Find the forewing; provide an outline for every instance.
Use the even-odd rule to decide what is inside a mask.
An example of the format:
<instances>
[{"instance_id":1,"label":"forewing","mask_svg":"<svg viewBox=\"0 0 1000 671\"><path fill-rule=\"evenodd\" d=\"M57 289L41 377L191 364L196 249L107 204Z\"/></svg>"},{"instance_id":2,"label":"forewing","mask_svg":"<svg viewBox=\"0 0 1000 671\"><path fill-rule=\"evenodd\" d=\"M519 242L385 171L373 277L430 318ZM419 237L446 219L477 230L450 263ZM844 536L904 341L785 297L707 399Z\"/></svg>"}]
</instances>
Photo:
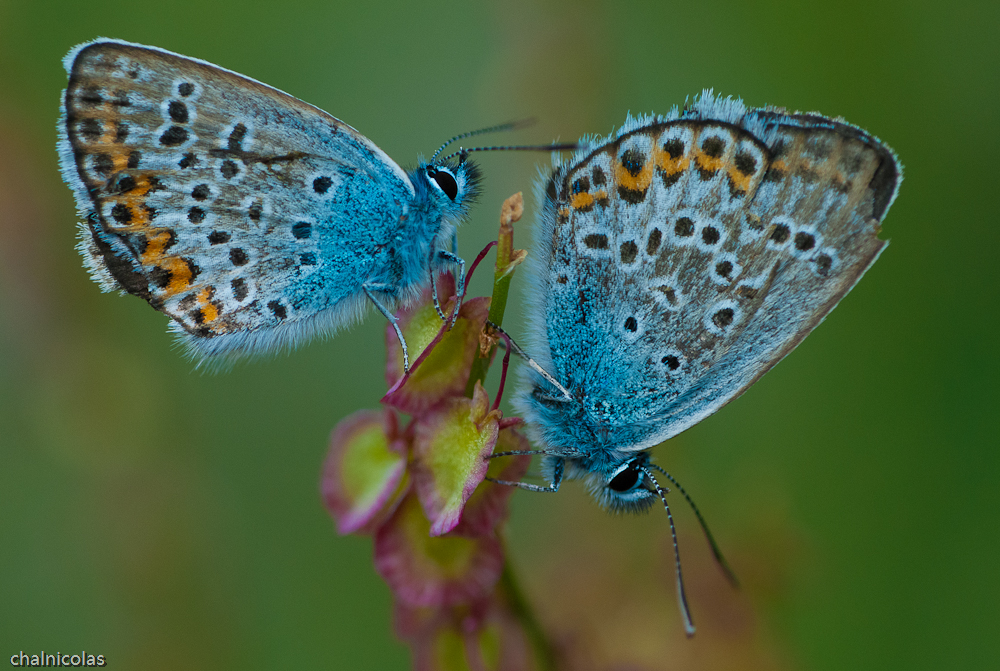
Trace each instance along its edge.
<instances>
[{"instance_id":1,"label":"forewing","mask_svg":"<svg viewBox=\"0 0 1000 671\"><path fill-rule=\"evenodd\" d=\"M320 328L337 326L358 309L359 282L348 281L366 262L347 244L338 268L323 268L331 253L320 248L323 227L364 228L364 222L344 221L337 195L364 188L370 199L397 209L412 197L413 188L404 172L372 143L341 121L287 94L211 64L153 48L114 41L99 41L78 47L65 59L70 78L59 123L62 174L73 187L85 226L81 248L95 277L107 288L117 288L141 297L170 317L188 345L202 354L276 348ZM338 232L326 230L326 238L337 238Z\"/></svg>"},{"instance_id":2,"label":"forewing","mask_svg":"<svg viewBox=\"0 0 1000 671\"><path fill-rule=\"evenodd\" d=\"M878 239L879 223L896 192L900 172L892 152L860 130L822 117L759 111L738 115L689 114L673 120L650 123L622 135L553 175L546 197L551 239L546 241L544 309L550 368L582 404L595 425L607 428L605 443L624 449L644 449L686 429L733 399L795 347L854 285L887 243Z\"/></svg>"}]
</instances>

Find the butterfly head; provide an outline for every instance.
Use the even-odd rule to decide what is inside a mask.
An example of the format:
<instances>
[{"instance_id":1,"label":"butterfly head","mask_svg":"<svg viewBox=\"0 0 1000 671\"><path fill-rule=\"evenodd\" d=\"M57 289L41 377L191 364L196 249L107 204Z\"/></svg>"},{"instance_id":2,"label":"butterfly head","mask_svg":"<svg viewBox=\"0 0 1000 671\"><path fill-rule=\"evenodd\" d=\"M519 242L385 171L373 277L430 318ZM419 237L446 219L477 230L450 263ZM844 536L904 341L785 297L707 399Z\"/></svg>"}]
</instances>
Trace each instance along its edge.
<instances>
[{"instance_id":1,"label":"butterfly head","mask_svg":"<svg viewBox=\"0 0 1000 671\"><path fill-rule=\"evenodd\" d=\"M614 512L644 512L659 499L649 473L649 454L644 452L630 454L623 460L599 464L591 460L567 459L568 477L583 479L592 495L601 506Z\"/></svg>"},{"instance_id":2,"label":"butterfly head","mask_svg":"<svg viewBox=\"0 0 1000 671\"><path fill-rule=\"evenodd\" d=\"M472 203L477 199L480 191L480 172L476 164L462 156L458 161L451 160L434 163L421 163L413 175L421 184L425 190L430 204L441 211L446 220L456 221L464 217Z\"/></svg>"}]
</instances>

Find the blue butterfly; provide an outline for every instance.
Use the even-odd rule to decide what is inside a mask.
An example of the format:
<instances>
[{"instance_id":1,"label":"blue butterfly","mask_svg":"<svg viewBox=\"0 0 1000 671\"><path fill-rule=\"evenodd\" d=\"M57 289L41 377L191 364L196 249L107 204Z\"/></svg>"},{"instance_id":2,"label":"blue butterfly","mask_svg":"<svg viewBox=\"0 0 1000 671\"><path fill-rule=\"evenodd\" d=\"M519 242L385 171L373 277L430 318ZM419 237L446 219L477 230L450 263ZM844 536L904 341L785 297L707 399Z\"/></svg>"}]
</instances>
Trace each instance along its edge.
<instances>
[{"instance_id":1,"label":"blue butterfly","mask_svg":"<svg viewBox=\"0 0 1000 671\"><path fill-rule=\"evenodd\" d=\"M93 277L103 288L136 295L172 319L170 327L194 356L231 358L288 347L358 320L368 300L394 325L408 366L406 346L390 307L414 300L438 268L458 267L463 289L464 262L447 247L478 194L479 170L465 155L423 162L407 173L359 132L321 110L269 86L211 64L152 47L103 38L74 48L63 60L70 77L61 108L58 145L62 175L73 190L81 219L79 248Z\"/></svg>"},{"instance_id":2,"label":"blue butterfly","mask_svg":"<svg viewBox=\"0 0 1000 671\"><path fill-rule=\"evenodd\" d=\"M526 350L531 359L515 402L536 445L549 486L507 483L537 491L557 491L564 479L582 479L601 505L617 511L637 511L667 500L656 471L688 497L669 473L650 461L649 449L689 428L737 397L802 341L853 287L887 244L878 238L881 222L897 194L902 169L893 151L858 127L815 114L790 114L775 108L751 109L737 100L716 98L706 91L690 108L634 119L607 138L583 138L583 148L540 183L541 215L529 261L529 324ZM694 633L677 560L678 592L687 632ZM714 553L729 572L706 528Z\"/></svg>"}]
</instances>

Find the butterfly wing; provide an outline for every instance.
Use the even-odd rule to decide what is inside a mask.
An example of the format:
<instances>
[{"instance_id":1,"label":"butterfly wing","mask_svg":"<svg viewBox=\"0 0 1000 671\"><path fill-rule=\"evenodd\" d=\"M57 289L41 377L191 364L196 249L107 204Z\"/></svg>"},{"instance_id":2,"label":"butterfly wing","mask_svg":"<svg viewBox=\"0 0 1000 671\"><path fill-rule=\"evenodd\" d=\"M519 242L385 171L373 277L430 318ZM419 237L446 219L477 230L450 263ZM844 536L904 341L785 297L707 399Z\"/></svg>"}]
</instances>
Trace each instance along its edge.
<instances>
[{"instance_id":1,"label":"butterfly wing","mask_svg":"<svg viewBox=\"0 0 1000 671\"><path fill-rule=\"evenodd\" d=\"M543 239L536 269L545 288L534 318L544 322L544 339L534 349L549 354L542 362L577 400L572 404L546 398L543 383L525 405L542 420L542 438L548 445L595 443L621 451L645 449L688 428L738 396L797 345L858 281L886 244L878 238L879 224L896 193L901 172L892 151L859 129L815 115L790 115L768 110L747 110L737 102L704 97L691 109L672 118L641 120L555 172L546 188Z\"/></svg>"},{"instance_id":2,"label":"butterfly wing","mask_svg":"<svg viewBox=\"0 0 1000 671\"><path fill-rule=\"evenodd\" d=\"M64 61L70 76L59 124L61 167L84 220L81 249L95 278L107 289L115 288L141 297L173 319L172 327L197 355L268 350L290 344L314 332L336 327L358 314L363 302L361 283L391 262L377 253L398 232L396 224L413 196L413 187L405 173L375 145L346 124L292 96L217 66L154 48L117 41L101 40L76 47Z\"/></svg>"}]
</instances>

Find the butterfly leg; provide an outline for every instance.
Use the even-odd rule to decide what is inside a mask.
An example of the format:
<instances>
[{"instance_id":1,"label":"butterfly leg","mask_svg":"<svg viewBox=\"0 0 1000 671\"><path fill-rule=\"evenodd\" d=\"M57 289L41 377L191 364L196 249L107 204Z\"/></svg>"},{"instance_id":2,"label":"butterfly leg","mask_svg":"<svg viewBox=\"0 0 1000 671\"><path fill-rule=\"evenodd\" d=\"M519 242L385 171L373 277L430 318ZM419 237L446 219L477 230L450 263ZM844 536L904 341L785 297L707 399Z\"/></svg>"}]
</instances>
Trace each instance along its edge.
<instances>
[{"instance_id":1,"label":"butterfly leg","mask_svg":"<svg viewBox=\"0 0 1000 671\"><path fill-rule=\"evenodd\" d=\"M533 369L563 394L563 398L553 398L554 401L572 401L573 398L568 390L562 385L550 374L544 370L541 366L525 353L523 349L499 326L487 320L486 325L487 328L500 334L513 352L519 356Z\"/></svg>"},{"instance_id":2,"label":"butterfly leg","mask_svg":"<svg viewBox=\"0 0 1000 671\"><path fill-rule=\"evenodd\" d=\"M392 294L394 290L390 285L380 284L368 283L361 286L369 299L391 324L396 334L402 349L404 374L408 374L409 370L409 361L407 344L398 323L398 318L375 296L374 292L378 291Z\"/></svg>"},{"instance_id":3,"label":"butterfly leg","mask_svg":"<svg viewBox=\"0 0 1000 671\"><path fill-rule=\"evenodd\" d=\"M489 454L486 458L490 459L509 456L518 456L535 455L548 454L543 450L517 450L513 451L508 451Z\"/></svg>"},{"instance_id":4,"label":"butterfly leg","mask_svg":"<svg viewBox=\"0 0 1000 671\"><path fill-rule=\"evenodd\" d=\"M554 465L552 485L546 486L535 485L530 483L500 480L487 477L485 479L491 482L502 485L515 487L529 491L553 493L559 491L564 469L564 460L558 459ZM525 451L521 452L515 451L516 452L498 454L493 456L501 456L501 454L514 454L525 453L529 454L533 451Z\"/></svg>"},{"instance_id":5,"label":"butterfly leg","mask_svg":"<svg viewBox=\"0 0 1000 671\"><path fill-rule=\"evenodd\" d=\"M459 266L459 276L456 282L456 290L457 296L456 304L451 316L449 326L449 330L454 326L465 295L466 273L465 275L466 265L464 259L451 252L444 250L438 250L435 255L434 263L432 265L432 283L433 281L433 266L443 266L450 263ZM434 304L443 321L446 319L439 304L436 292L436 285L432 285L432 290L434 297Z\"/></svg>"},{"instance_id":6,"label":"butterfly leg","mask_svg":"<svg viewBox=\"0 0 1000 671\"><path fill-rule=\"evenodd\" d=\"M433 257L432 256L431 271L431 278L432 300L434 307L442 321L446 321L447 319L443 312L439 301L436 280L436 272L434 269Z\"/></svg>"}]
</instances>

